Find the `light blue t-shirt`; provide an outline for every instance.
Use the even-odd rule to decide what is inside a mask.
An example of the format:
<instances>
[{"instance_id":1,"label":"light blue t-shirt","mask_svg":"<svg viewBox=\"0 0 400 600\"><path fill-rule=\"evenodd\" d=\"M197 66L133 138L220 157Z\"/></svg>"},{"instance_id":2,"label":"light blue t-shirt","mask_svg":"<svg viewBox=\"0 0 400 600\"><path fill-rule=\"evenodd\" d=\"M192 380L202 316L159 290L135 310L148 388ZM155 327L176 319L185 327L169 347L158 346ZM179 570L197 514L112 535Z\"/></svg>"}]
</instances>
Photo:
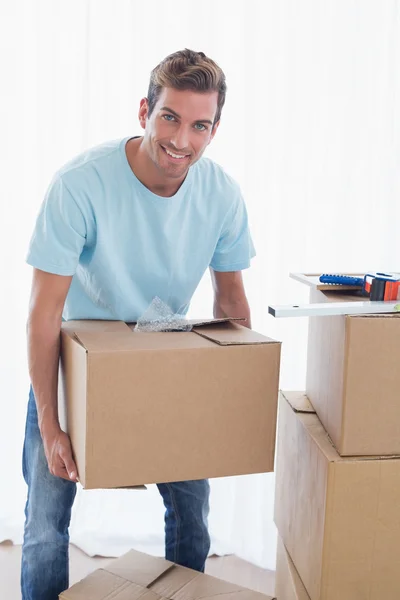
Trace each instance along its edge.
<instances>
[{"instance_id":1,"label":"light blue t-shirt","mask_svg":"<svg viewBox=\"0 0 400 600\"><path fill-rule=\"evenodd\" d=\"M57 172L50 185L39 213L27 256L28 264L46 272L73 277L64 308L63 319L93 319L137 321L156 296L169 305L174 312L186 313L193 295L206 269L210 266L217 271L236 271L248 268L255 253L249 231L246 209L238 184L210 159L202 158L190 168L187 177L176 194L168 199L154 194L136 178L127 160L125 146L130 137L97 146L78 156Z\"/></svg>"}]
</instances>

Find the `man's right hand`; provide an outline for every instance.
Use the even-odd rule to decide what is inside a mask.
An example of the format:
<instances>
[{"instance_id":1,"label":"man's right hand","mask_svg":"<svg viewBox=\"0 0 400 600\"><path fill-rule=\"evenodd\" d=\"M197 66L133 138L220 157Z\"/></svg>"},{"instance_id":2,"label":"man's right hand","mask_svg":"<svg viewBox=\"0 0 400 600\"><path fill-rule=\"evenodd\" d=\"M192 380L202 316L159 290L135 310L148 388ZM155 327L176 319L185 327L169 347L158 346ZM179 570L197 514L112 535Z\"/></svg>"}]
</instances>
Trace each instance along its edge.
<instances>
[{"instance_id":1,"label":"man's right hand","mask_svg":"<svg viewBox=\"0 0 400 600\"><path fill-rule=\"evenodd\" d=\"M50 433L48 432L42 435L45 453L50 473L55 476L74 482L79 482L76 464L72 455L72 449L69 436L60 428L58 428Z\"/></svg>"},{"instance_id":2,"label":"man's right hand","mask_svg":"<svg viewBox=\"0 0 400 600\"><path fill-rule=\"evenodd\" d=\"M46 459L51 474L74 482L78 481L78 471L73 457L69 436L63 432L59 424L57 400L58 396L58 375L60 352L60 334L62 322L62 312L73 276L63 276L50 273L34 268L27 327L29 371L37 406L38 423L43 441Z\"/></svg>"}]
</instances>

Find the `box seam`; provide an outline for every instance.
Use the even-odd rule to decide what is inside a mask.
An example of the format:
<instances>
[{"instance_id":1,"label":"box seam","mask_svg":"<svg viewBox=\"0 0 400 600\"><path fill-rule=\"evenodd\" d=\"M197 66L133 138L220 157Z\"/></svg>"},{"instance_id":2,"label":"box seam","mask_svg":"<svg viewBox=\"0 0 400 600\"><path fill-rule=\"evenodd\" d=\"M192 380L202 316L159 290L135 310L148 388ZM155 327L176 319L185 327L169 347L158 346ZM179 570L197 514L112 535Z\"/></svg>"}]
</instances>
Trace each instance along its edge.
<instances>
[{"instance_id":1,"label":"box seam","mask_svg":"<svg viewBox=\"0 0 400 600\"><path fill-rule=\"evenodd\" d=\"M338 450L339 454L343 454L344 450L346 434L345 427L345 414L347 407L347 395L348 373L349 351L351 336L350 330L351 330L349 317L346 317L345 326L345 344L343 356L343 370L342 393L342 400L341 429L340 439L339 446Z\"/></svg>"},{"instance_id":2,"label":"box seam","mask_svg":"<svg viewBox=\"0 0 400 600\"><path fill-rule=\"evenodd\" d=\"M323 525L325 530L323 538L322 561L321 570L320 593L321 598L326 598L327 591L330 579L330 570L329 566L331 563L330 556L331 534L332 526L330 516L334 513L333 508L335 495L336 477L336 463L329 462L328 467L328 471L325 508L324 523Z\"/></svg>"},{"instance_id":3,"label":"box seam","mask_svg":"<svg viewBox=\"0 0 400 600\"><path fill-rule=\"evenodd\" d=\"M382 489L382 481L381 483L382 475L382 463L379 463L379 489L377 501L375 525L377 523L380 503L380 497ZM372 567L374 563L376 543L377 539L377 530L375 527L373 546L370 558L370 575L372 575ZM372 600L372 577L370 577L369 587L368 600Z\"/></svg>"}]
</instances>

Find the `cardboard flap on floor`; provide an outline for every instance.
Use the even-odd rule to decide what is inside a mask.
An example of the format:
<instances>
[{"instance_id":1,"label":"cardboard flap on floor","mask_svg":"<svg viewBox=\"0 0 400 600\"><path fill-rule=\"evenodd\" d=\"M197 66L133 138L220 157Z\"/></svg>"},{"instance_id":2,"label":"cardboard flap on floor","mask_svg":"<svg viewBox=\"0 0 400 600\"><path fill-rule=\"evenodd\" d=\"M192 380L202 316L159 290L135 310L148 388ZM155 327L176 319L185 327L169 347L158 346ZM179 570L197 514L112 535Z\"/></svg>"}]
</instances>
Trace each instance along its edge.
<instances>
[{"instance_id":1,"label":"cardboard flap on floor","mask_svg":"<svg viewBox=\"0 0 400 600\"><path fill-rule=\"evenodd\" d=\"M120 558L105 567L108 572L143 587L150 587L158 579L176 566L171 562L158 557L154 557L137 551L131 550Z\"/></svg>"},{"instance_id":2,"label":"cardboard flap on floor","mask_svg":"<svg viewBox=\"0 0 400 600\"><path fill-rule=\"evenodd\" d=\"M92 573L82 581L74 585L60 595L60 600L137 600L211 600L223 594L226 600L274 600L268 596L178 565L168 561L132 550L125 555L106 566Z\"/></svg>"},{"instance_id":3,"label":"cardboard flap on floor","mask_svg":"<svg viewBox=\"0 0 400 600\"><path fill-rule=\"evenodd\" d=\"M108 572L149 590L160 598L178 600L207 600L223 594L229 600L268 600L265 595L250 591L235 584L212 577L159 558L151 556L132 550L122 557L105 568Z\"/></svg>"},{"instance_id":4,"label":"cardboard flap on floor","mask_svg":"<svg viewBox=\"0 0 400 600\"><path fill-rule=\"evenodd\" d=\"M145 598L146 590L141 586L132 583L111 573L104 569L98 569L90 574L84 579L75 584L70 588L62 592L59 596L59 600L111 600L140 600L159 600L155 593L152 598Z\"/></svg>"},{"instance_id":5,"label":"cardboard flap on floor","mask_svg":"<svg viewBox=\"0 0 400 600\"><path fill-rule=\"evenodd\" d=\"M199 574L194 577L186 584L172 594L168 591L168 595L164 593L164 598L173 598L173 600L211 600L223 595L225 600L266 600L265 596L259 593L247 590L238 585L221 580L214 577L197 573ZM182 566L177 568L182 574Z\"/></svg>"}]
</instances>

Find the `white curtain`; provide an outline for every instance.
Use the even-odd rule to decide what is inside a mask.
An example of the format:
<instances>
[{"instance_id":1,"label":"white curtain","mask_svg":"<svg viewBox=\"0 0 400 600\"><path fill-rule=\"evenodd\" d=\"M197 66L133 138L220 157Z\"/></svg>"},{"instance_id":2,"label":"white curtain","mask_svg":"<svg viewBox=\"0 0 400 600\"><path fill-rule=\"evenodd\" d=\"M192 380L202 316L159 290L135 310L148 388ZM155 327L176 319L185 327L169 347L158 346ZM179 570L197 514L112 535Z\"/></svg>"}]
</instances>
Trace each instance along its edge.
<instances>
[{"instance_id":1,"label":"white curtain","mask_svg":"<svg viewBox=\"0 0 400 600\"><path fill-rule=\"evenodd\" d=\"M0 538L21 543L25 494L20 465L28 387L25 345L25 326L31 273L23 260L38 208L53 172L76 153L105 140L140 133L137 118L139 99L146 94L150 70L166 55L184 46L205 52L218 61L226 73L229 88L222 124L207 154L221 164L239 181L246 197L257 255L245 279L255 329L283 341L281 380L282 389L303 389L305 377L307 321L302 319L279 321L267 315L267 304L308 302L307 290L287 277L290 271L399 270L399 224L400 20L397 0L186 0L141 2L133 0L2 0L0 7L0 131L1 151L0 252L0 306L2 321L0 341ZM132 547L156 554L163 553L163 507L155 487L145 491L80 491L75 504L71 529L72 541L87 552L115 556ZM263 567L274 568L276 533L273 523L274 478L272 474L213 480L210 525L214 552L232 552ZM206 275L194 298L191 315L210 315L212 310L211 285Z\"/></svg>"}]
</instances>

